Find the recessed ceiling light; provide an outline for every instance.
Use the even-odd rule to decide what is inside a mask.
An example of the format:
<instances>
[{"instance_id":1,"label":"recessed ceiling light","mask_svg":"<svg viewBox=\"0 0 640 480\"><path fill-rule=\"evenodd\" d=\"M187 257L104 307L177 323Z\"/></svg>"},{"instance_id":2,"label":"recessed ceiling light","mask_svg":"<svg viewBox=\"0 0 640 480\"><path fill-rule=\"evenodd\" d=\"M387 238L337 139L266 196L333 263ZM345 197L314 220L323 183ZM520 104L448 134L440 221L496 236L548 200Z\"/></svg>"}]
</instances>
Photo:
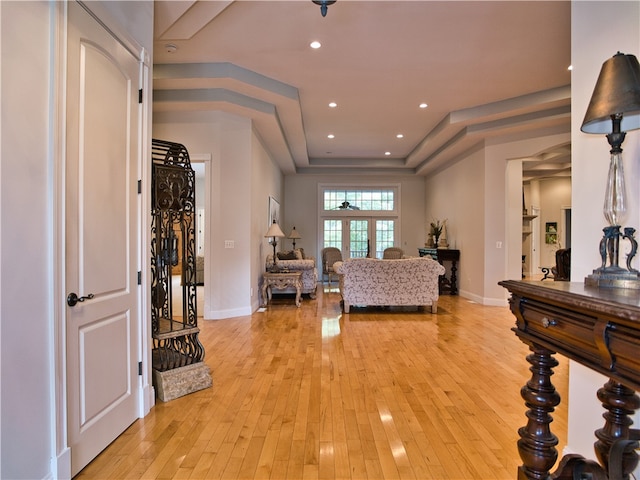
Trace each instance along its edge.
<instances>
[{"instance_id":1,"label":"recessed ceiling light","mask_svg":"<svg viewBox=\"0 0 640 480\"><path fill-rule=\"evenodd\" d=\"M419 105L420 106L418 107L423 109L428 107L428 104L426 103L422 103Z\"/></svg>"},{"instance_id":2,"label":"recessed ceiling light","mask_svg":"<svg viewBox=\"0 0 640 480\"><path fill-rule=\"evenodd\" d=\"M387 156L391 155L391 152L387 151L386 153L385 151L385 156Z\"/></svg>"},{"instance_id":3,"label":"recessed ceiling light","mask_svg":"<svg viewBox=\"0 0 640 480\"><path fill-rule=\"evenodd\" d=\"M396 136L399 140L400 139L404 137L404 135L400 133L401 134L397 134Z\"/></svg>"},{"instance_id":4,"label":"recessed ceiling light","mask_svg":"<svg viewBox=\"0 0 640 480\"><path fill-rule=\"evenodd\" d=\"M319 49L321 47L321 43L318 41L313 41L312 43L311 41L310 47L314 49Z\"/></svg>"},{"instance_id":5,"label":"recessed ceiling light","mask_svg":"<svg viewBox=\"0 0 640 480\"><path fill-rule=\"evenodd\" d=\"M335 138L335 135L334 134L330 134L327 136L330 140L331 139Z\"/></svg>"},{"instance_id":6,"label":"recessed ceiling light","mask_svg":"<svg viewBox=\"0 0 640 480\"><path fill-rule=\"evenodd\" d=\"M329 105L330 108L334 108L337 107L337 103L335 102L330 102Z\"/></svg>"},{"instance_id":7,"label":"recessed ceiling light","mask_svg":"<svg viewBox=\"0 0 640 480\"><path fill-rule=\"evenodd\" d=\"M573 66L571 65L569 65L568 69L570 72L573 68Z\"/></svg>"}]
</instances>

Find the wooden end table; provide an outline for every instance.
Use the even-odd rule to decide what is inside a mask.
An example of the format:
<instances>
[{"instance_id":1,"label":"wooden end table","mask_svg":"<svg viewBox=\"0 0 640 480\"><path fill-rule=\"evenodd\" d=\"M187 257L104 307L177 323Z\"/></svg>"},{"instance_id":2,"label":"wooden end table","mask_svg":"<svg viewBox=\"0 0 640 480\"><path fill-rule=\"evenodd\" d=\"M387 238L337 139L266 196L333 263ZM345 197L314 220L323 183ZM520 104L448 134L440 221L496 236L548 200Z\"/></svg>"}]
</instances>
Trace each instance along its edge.
<instances>
[{"instance_id":1,"label":"wooden end table","mask_svg":"<svg viewBox=\"0 0 640 480\"><path fill-rule=\"evenodd\" d=\"M295 305L300 308L300 304L302 285L302 271L292 271L290 272L279 272L275 273L269 272L265 272L263 275L262 296L263 300L263 306L268 305L272 298L272 289L274 288L282 290L291 286L296 289Z\"/></svg>"}]
</instances>

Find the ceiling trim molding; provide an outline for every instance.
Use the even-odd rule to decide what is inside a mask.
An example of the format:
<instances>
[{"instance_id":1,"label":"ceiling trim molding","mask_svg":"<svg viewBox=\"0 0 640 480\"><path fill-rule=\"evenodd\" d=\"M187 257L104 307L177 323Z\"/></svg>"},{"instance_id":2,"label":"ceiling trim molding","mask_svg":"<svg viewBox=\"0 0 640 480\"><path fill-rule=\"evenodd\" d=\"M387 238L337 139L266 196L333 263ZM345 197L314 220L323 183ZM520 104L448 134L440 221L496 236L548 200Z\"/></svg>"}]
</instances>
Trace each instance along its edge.
<instances>
[{"instance_id":1,"label":"ceiling trim molding","mask_svg":"<svg viewBox=\"0 0 640 480\"><path fill-rule=\"evenodd\" d=\"M204 104L225 102L229 103L260 112L270 114L275 114L276 108L273 104L226 89L220 88L213 88L211 89L192 89L170 90L154 90L154 104L159 105L163 103L177 103L182 102Z\"/></svg>"},{"instance_id":2,"label":"ceiling trim molding","mask_svg":"<svg viewBox=\"0 0 640 480\"><path fill-rule=\"evenodd\" d=\"M206 64L171 64L157 65L154 69L154 85L161 87L154 89L154 111L181 110L220 110L247 116L253 121L256 132L285 173L315 173L346 172L366 168L368 173L385 172L392 174L428 174L456 161L474 149L488 137L504 137L524 131L539 129L541 124L570 122L570 86L564 86L451 112L437 124L405 158L309 158L305 149L294 153L291 147L301 141L291 142L292 138L305 137L298 92L296 88L230 63L210 63ZM253 93L268 92L276 95L268 101L227 88L164 88L174 79L191 79L212 80L231 79L259 89ZM291 137L287 135L287 126L282 123L278 110L287 106L295 105L299 114L299 126L288 126Z\"/></svg>"},{"instance_id":3,"label":"ceiling trim molding","mask_svg":"<svg viewBox=\"0 0 640 480\"><path fill-rule=\"evenodd\" d=\"M298 174L321 175L334 175L338 176L351 175L362 177L363 173L367 175L382 175L386 176L395 175L414 175L417 173L415 169L405 168L367 168L364 172L362 167L358 168L352 167L347 168L331 167L327 167L313 168L305 167L303 168L298 168L295 173Z\"/></svg>"},{"instance_id":4,"label":"ceiling trim molding","mask_svg":"<svg viewBox=\"0 0 640 480\"><path fill-rule=\"evenodd\" d=\"M158 64L154 66L154 70L153 74L154 82L165 80L204 79L221 79L226 78L233 79L245 84L294 100L299 101L299 93L297 88L253 71L228 62L217 62L213 63Z\"/></svg>"},{"instance_id":5,"label":"ceiling trim molding","mask_svg":"<svg viewBox=\"0 0 640 480\"><path fill-rule=\"evenodd\" d=\"M571 88L569 84L565 86L549 89L486 104L454 111L451 115L452 119L452 123L464 122L482 118L486 118L495 115L499 116L510 115L514 112L524 109L539 109L543 106L559 102L564 103L570 102L571 96Z\"/></svg>"}]
</instances>

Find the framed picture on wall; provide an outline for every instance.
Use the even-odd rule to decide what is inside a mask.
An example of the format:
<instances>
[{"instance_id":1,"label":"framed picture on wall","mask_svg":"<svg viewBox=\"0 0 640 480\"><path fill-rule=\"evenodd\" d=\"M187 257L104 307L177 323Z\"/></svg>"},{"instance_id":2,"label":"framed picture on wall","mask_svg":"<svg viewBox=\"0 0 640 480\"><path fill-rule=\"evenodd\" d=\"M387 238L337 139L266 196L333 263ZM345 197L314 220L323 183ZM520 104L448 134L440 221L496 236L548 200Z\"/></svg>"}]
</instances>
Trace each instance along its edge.
<instances>
[{"instance_id":1,"label":"framed picture on wall","mask_svg":"<svg viewBox=\"0 0 640 480\"><path fill-rule=\"evenodd\" d=\"M279 224L280 220L279 216L280 212L280 205L278 201L273 197L269 196L269 211L268 224L267 228L271 227L271 224L275 222Z\"/></svg>"},{"instance_id":2,"label":"framed picture on wall","mask_svg":"<svg viewBox=\"0 0 640 480\"><path fill-rule=\"evenodd\" d=\"M545 225L545 244L557 244L558 236L557 238L558 233L557 228L557 222L547 222Z\"/></svg>"}]
</instances>

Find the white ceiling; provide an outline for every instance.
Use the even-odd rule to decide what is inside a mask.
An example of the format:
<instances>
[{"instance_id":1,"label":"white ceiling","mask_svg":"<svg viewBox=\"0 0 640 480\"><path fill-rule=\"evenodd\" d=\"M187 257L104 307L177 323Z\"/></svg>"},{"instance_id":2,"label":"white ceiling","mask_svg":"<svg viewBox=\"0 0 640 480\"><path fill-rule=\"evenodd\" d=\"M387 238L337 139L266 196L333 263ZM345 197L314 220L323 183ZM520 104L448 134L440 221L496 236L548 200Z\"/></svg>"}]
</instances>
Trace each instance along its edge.
<instances>
[{"instance_id":1,"label":"white ceiling","mask_svg":"<svg viewBox=\"0 0 640 480\"><path fill-rule=\"evenodd\" d=\"M460 154L494 138L535 136L543 132L570 131L570 1L375 1L341 0L330 6L326 17L322 17L318 6L307 0L271 1L180 1L155 1L154 88L154 112L218 110L251 118L260 137L285 173L363 173L428 175L453 161ZM570 145L564 145L547 152L533 152L525 161L524 178L570 174ZM308 44L318 39L323 47L314 51ZM428 109L419 109L419 103L428 102ZM330 101L338 102L336 108L327 107Z\"/></svg>"}]
</instances>

